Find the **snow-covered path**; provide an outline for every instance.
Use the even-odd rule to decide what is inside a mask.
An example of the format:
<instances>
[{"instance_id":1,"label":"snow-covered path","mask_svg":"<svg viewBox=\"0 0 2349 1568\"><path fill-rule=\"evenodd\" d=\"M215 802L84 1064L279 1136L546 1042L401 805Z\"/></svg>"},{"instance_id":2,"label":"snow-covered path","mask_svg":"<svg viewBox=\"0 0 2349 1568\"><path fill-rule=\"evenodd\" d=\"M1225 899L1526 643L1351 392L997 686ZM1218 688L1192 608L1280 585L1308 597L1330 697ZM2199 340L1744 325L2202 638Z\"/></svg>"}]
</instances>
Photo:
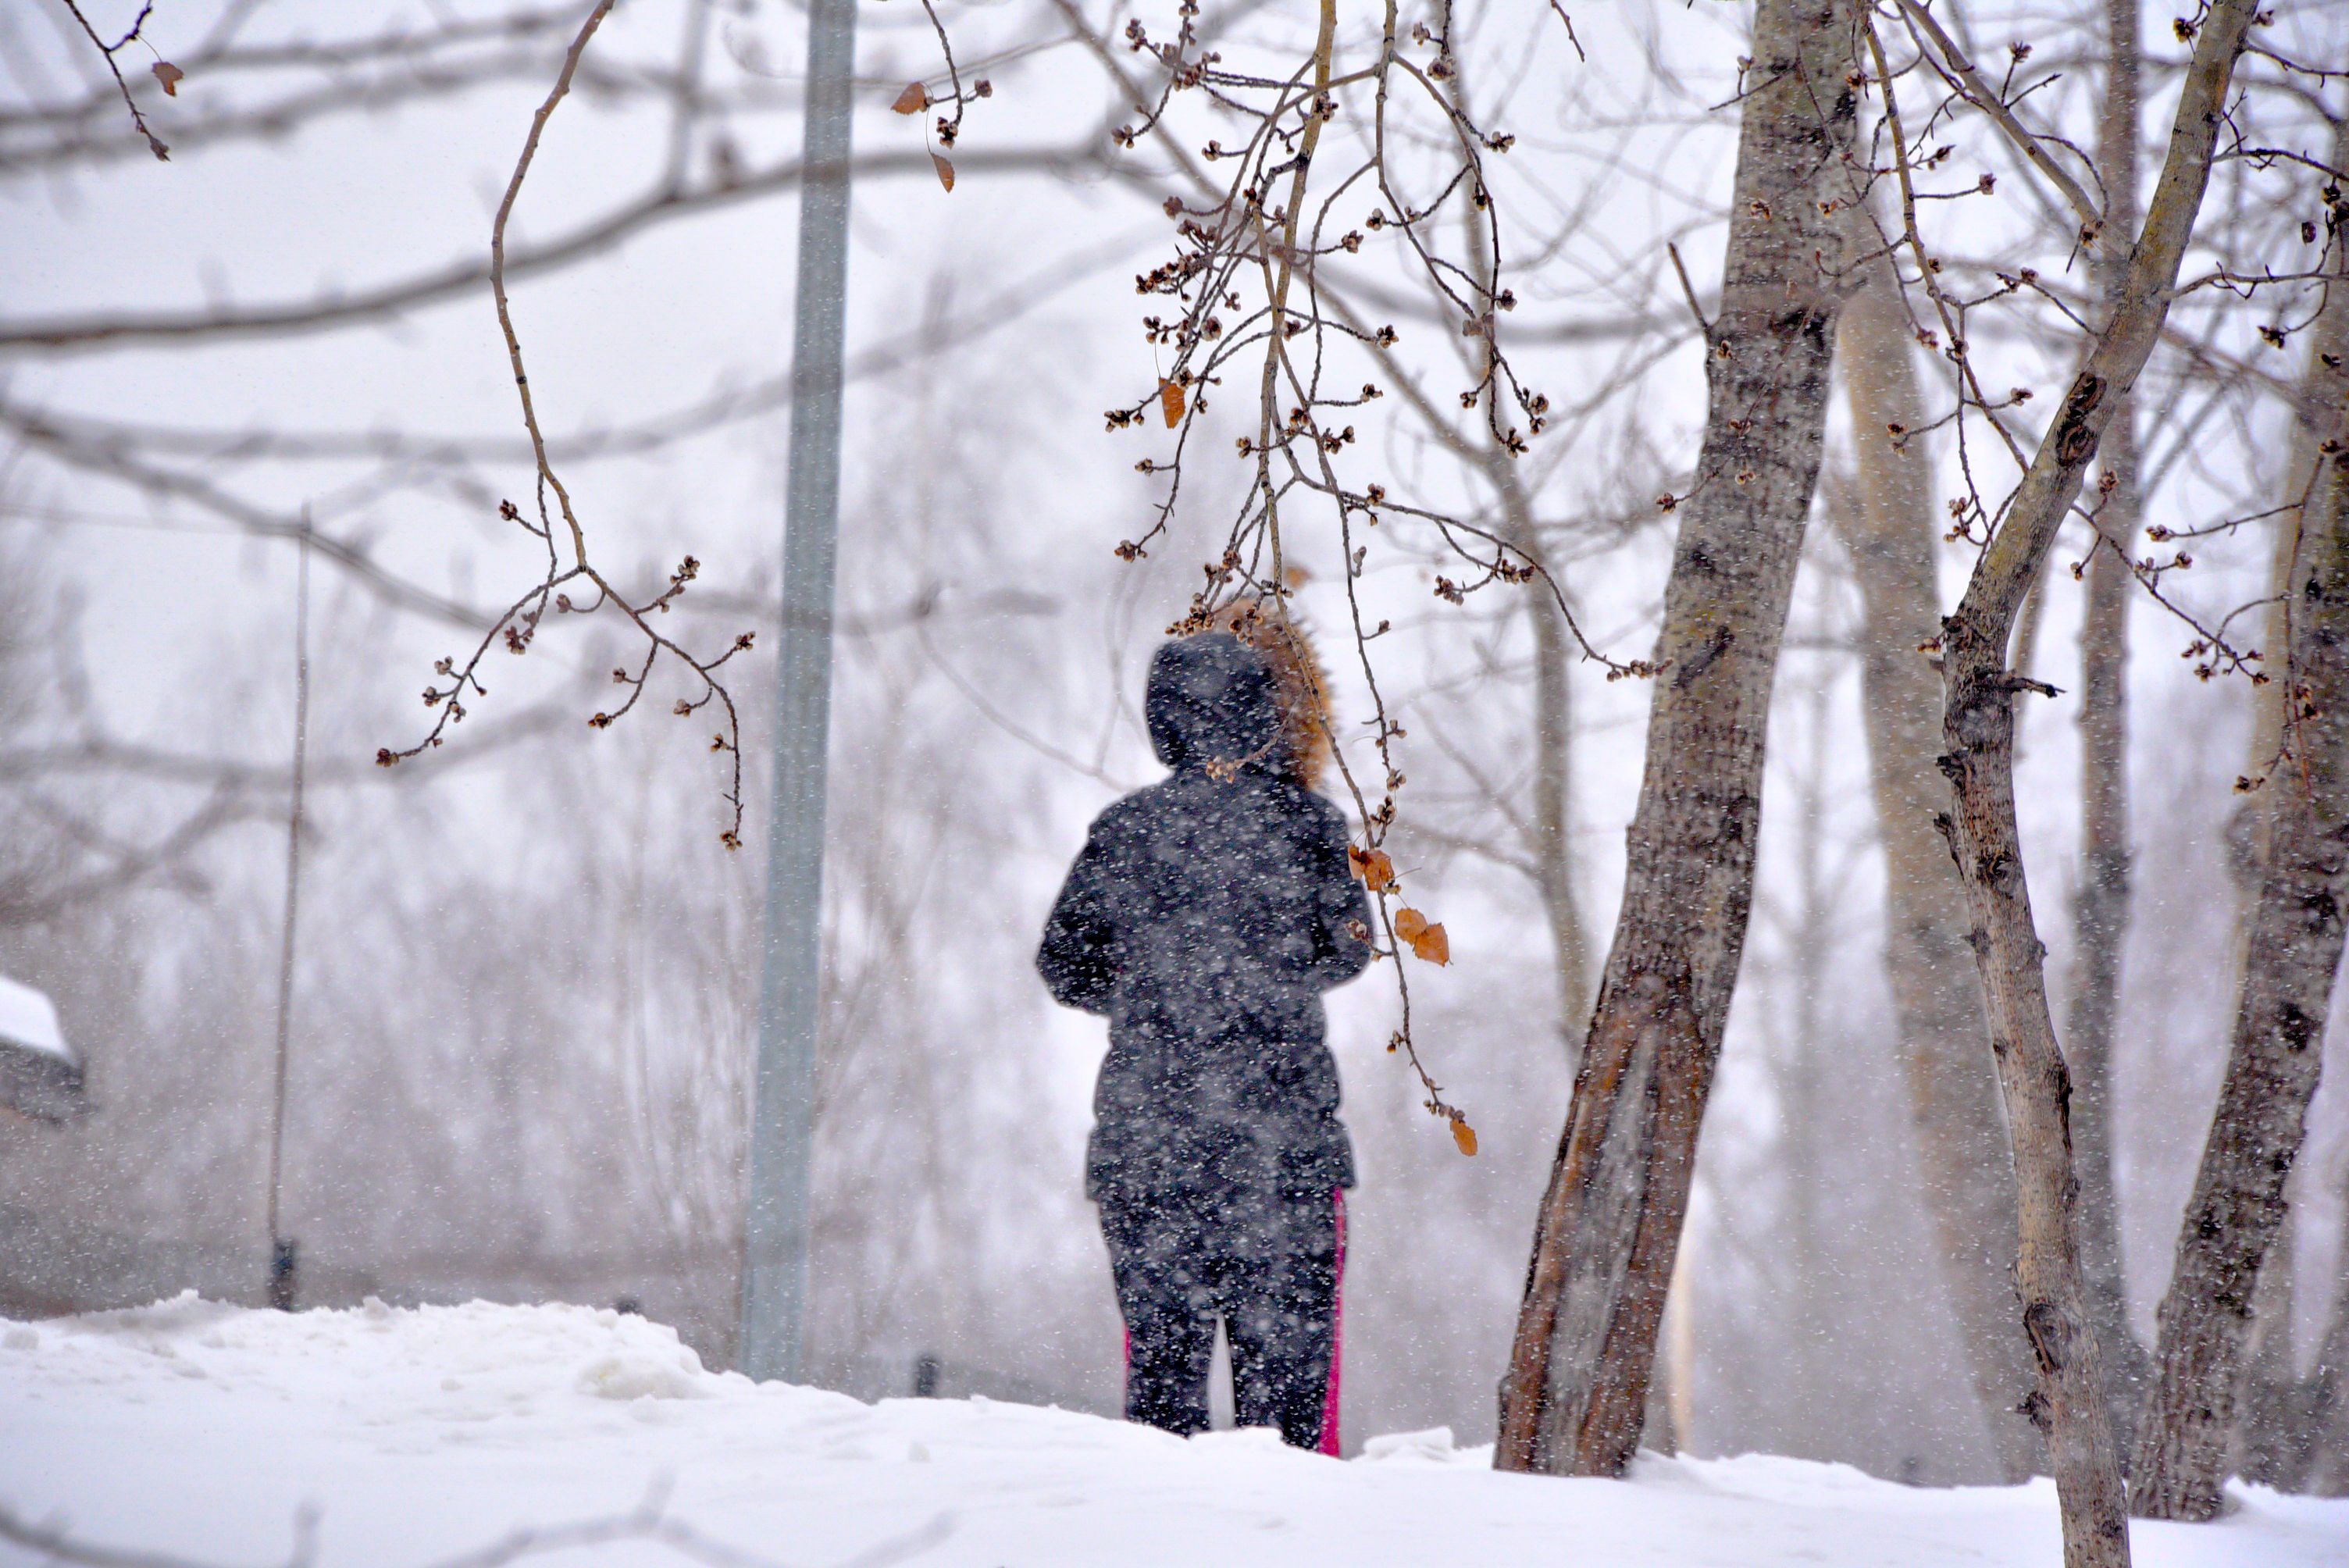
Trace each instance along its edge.
<instances>
[{"instance_id":1,"label":"snow-covered path","mask_svg":"<svg viewBox=\"0 0 2349 1568\"><path fill-rule=\"evenodd\" d=\"M1363 1458L1343 1462L1280 1449L1267 1433L1218 1433L1190 1441L1085 1416L974 1400L861 1403L835 1395L707 1372L664 1326L585 1307L495 1305L270 1315L183 1298L139 1311L0 1327L0 1502L18 1520L67 1528L75 1539L241 1565L285 1561L299 1509L317 1509L323 1563L419 1568L514 1531L626 1513L665 1480L667 1514L704 1538L781 1565L839 1565L894 1541L885 1560L992 1568L1035 1564L1232 1565L1641 1564L2031 1565L2060 1562L2051 1486L1935 1491L1897 1487L1846 1469L1777 1459L1642 1461L1632 1482L1561 1481L1498 1475L1439 1435L1375 1440ZM2252 1491L2222 1524L2137 1527L2137 1561L2147 1568L2349 1563L2349 1505ZM678 1563L673 1549L641 1537L561 1553L549 1562ZM36 1551L0 1543L0 1563L40 1562Z\"/></svg>"}]
</instances>

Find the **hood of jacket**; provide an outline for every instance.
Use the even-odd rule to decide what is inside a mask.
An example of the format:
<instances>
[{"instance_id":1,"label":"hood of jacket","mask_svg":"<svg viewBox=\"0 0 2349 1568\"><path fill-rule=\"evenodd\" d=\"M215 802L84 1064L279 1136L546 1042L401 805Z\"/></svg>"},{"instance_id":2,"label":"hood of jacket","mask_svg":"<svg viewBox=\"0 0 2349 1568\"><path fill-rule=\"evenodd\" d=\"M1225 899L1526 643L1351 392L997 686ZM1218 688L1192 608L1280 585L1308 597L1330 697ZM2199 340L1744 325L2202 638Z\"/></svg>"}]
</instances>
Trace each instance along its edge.
<instances>
[{"instance_id":1,"label":"hood of jacket","mask_svg":"<svg viewBox=\"0 0 2349 1568\"><path fill-rule=\"evenodd\" d=\"M1145 696L1145 719L1155 753L1162 763L1177 770L1219 764L1262 769L1277 764L1283 730L1272 672L1263 655L1233 635L1217 630L1164 644L1154 659Z\"/></svg>"}]
</instances>

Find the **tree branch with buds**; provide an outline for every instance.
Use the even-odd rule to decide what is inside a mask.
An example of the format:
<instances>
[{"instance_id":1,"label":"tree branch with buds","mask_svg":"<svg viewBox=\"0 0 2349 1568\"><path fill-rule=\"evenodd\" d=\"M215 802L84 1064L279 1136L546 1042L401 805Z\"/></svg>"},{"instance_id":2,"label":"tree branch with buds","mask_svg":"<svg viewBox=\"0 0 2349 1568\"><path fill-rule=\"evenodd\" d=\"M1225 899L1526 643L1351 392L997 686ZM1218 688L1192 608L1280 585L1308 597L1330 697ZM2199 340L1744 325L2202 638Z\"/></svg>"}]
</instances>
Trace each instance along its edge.
<instances>
[{"instance_id":1,"label":"tree branch with buds","mask_svg":"<svg viewBox=\"0 0 2349 1568\"><path fill-rule=\"evenodd\" d=\"M439 715L424 738L406 749L380 748L376 760L386 768L442 744L446 728L466 717L465 697L488 695L479 677L479 667L492 648L502 644L513 655L526 654L546 613L591 614L612 606L645 638L643 658L635 667L615 668L614 682L627 688L627 697L614 710L599 710L587 720L592 727L605 728L634 708L663 654L688 668L698 683L698 695L678 700L673 712L686 718L717 703L723 716L709 748L730 757L730 779L724 794L731 818L720 839L730 848L740 848L743 816L740 715L733 698L717 675L722 665L752 646L753 634L744 631L715 656L698 655L657 628L651 617L666 614L698 574L699 562L688 554L657 594L632 603L591 560L586 535L570 494L549 459L505 283L505 241L509 221L550 119L570 89L581 58L616 0L601 0L576 34L555 83L537 110L493 222L489 276L536 467L536 521L508 500L500 514L542 542L547 554L543 577L503 610L461 666L446 657L435 665L436 674L453 680L447 689L427 686L423 701ZM583 603L564 590L572 583L594 592ZM556 511L547 509L551 491Z\"/></svg>"}]
</instances>

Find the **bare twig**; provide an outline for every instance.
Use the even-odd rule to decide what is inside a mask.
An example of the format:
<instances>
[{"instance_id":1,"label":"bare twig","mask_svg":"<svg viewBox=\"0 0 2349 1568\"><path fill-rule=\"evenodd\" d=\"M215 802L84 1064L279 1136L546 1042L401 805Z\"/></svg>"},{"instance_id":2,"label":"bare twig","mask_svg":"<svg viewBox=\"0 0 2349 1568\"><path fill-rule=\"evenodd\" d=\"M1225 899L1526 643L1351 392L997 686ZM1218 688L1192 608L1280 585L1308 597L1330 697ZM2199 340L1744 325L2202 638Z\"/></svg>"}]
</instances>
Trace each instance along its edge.
<instances>
[{"instance_id":1,"label":"bare twig","mask_svg":"<svg viewBox=\"0 0 2349 1568\"><path fill-rule=\"evenodd\" d=\"M614 669L614 682L629 689L626 698L616 710L596 712L587 722L603 729L634 707L663 653L688 667L700 683L697 696L678 699L673 712L684 718L717 702L725 726L713 738L710 749L730 755L730 779L724 794L731 818L719 838L729 848L740 848L743 814L740 712L715 672L736 654L750 648L754 634L744 631L723 653L703 659L654 627L648 616L667 612L698 573L699 562L688 554L657 593L637 603L616 588L590 560L585 531L575 513L571 496L549 459L508 298L505 273L505 235L512 212L552 114L569 91L580 59L615 0L599 0L571 45L561 73L534 117L492 224L489 278L536 466L538 485L537 522L532 522L509 500L501 514L540 540L547 552L544 576L500 614L461 667L445 657L434 668L455 682L446 692L428 686L423 700L439 714L425 738L406 749L379 748L376 761L386 768L442 743L444 729L465 717L464 696L487 695L477 673L489 650L500 641L517 656L526 652L546 611L589 614L612 605L647 639L641 664ZM592 601L576 604L563 588L575 582L594 590ZM545 500L552 491L566 537L559 542Z\"/></svg>"},{"instance_id":2,"label":"bare twig","mask_svg":"<svg viewBox=\"0 0 2349 1568\"><path fill-rule=\"evenodd\" d=\"M1969 57L1930 12L1915 0L1896 0L1903 17L1916 32L1931 40L1931 49L1923 51L1968 102L1990 117L2018 151L2061 192L2080 220L2082 243L2095 248L2105 222L2101 208L2074 177L2058 164L2046 150L2044 138L2026 128L2005 98L1985 82Z\"/></svg>"},{"instance_id":3,"label":"bare twig","mask_svg":"<svg viewBox=\"0 0 2349 1568\"><path fill-rule=\"evenodd\" d=\"M149 127L115 57L119 51L140 38L141 32L154 7L154 0L147 0L129 28L115 44L107 44L85 16L75 0L59 0L98 50L115 81L135 127L157 160L169 161L169 148Z\"/></svg>"},{"instance_id":4,"label":"bare twig","mask_svg":"<svg viewBox=\"0 0 2349 1568\"><path fill-rule=\"evenodd\" d=\"M1324 273L1373 243L1393 243L1444 326L1471 347L1461 407L1478 418L1495 452L1519 457L1550 419L1549 399L1523 384L1500 345L1496 322L1517 303L1502 279L1503 237L1485 161L1514 143L1478 126L1447 87L1456 77L1448 4L1405 34L1393 4L1386 5L1373 55L1351 67L1340 59L1335 5L1321 5L1313 44L1283 76L1257 75L1226 64L1184 5L1174 36L1159 40L1138 20L1126 23L1123 43L1162 73L1145 92L1071 5L1059 7L1143 115L1112 133L1123 148L1149 136L1177 160L1195 193L1164 202L1178 230L1174 258L1136 280L1139 292L1175 301L1178 315L1144 320L1147 339L1174 352L1156 386L1106 416L1111 429L1143 428L1157 418L1174 430L1173 455L1136 464L1165 483L1148 526L1118 545L1121 558L1139 559L1165 533L1181 501L1200 420L1216 388L1237 376L1254 389L1253 435L1238 442L1253 480L1175 634L1260 617L1274 636L1290 634L1284 608L1292 591L1284 516L1307 504L1327 507L1344 559L1350 632L1373 715L1367 722L1381 779L1364 779L1330 728L1340 777L1362 824L1359 854L1390 869L1369 877L1379 929L1363 934L1381 956L1394 956L1402 1025L1391 1045L1412 1062L1433 1114L1465 1127L1420 1060L1412 1034L1409 981L1397 933L1401 890L1380 847L1393 826L1404 777L1392 748L1403 731L1390 711L1369 645L1387 626L1367 623L1355 584L1381 519L1423 525L1459 565L1435 581L1436 594L1455 604L1491 583L1538 584L1581 638L1563 593L1522 538L1505 538L1459 509L1413 505L1378 483L1341 476L1338 459L1357 442L1356 412L1385 394L1379 381L1341 384L1333 358L1355 348L1398 385L1392 326L1361 324ZM1441 166L1432 196L1407 199L1398 156L1422 140L1395 123L1406 103L1429 112ZM1195 152L1172 131L1169 118L1188 93L1247 128L1241 147L1211 140ZM1324 177L1335 139L1325 133L1362 94L1372 100L1359 150ZM1460 260L1439 244L1438 224L1454 210L1466 218L1475 253ZM1333 220L1337 204L1360 191L1371 207L1359 229ZM1637 663L1610 659L1583 640L1581 652L1616 675L1646 673Z\"/></svg>"}]
</instances>

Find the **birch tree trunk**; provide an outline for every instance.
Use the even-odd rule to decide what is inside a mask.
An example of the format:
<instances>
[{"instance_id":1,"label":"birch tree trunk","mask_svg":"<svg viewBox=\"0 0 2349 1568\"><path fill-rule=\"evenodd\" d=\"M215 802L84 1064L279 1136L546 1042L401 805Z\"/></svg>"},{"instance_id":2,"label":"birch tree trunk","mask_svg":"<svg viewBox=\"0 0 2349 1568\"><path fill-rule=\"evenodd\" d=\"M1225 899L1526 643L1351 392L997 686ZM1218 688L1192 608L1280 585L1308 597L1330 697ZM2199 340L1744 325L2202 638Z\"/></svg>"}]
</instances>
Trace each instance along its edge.
<instances>
[{"instance_id":1,"label":"birch tree trunk","mask_svg":"<svg viewBox=\"0 0 2349 1568\"><path fill-rule=\"evenodd\" d=\"M2013 699L2025 686L2003 666L2016 612L2053 543L2114 411L2142 369L2159 334L2206 187L2231 71L2251 13L2249 0L2213 0L2195 42L2161 177L2101 333L2095 337L1942 637L1947 752L1941 763L1956 791L1951 836L1972 922L1972 937L2007 1112L2018 1187L2020 1231L2016 1280L2039 1377L2032 1406L2046 1432L2060 1495L2067 1568L2116 1568L2128 1562L2126 1499L2081 1262L2069 1070L2054 1037L2018 831L2013 777ZM2117 247L2126 232L2106 230L2102 243Z\"/></svg>"},{"instance_id":2,"label":"birch tree trunk","mask_svg":"<svg viewBox=\"0 0 2349 1568\"><path fill-rule=\"evenodd\" d=\"M2338 413L2301 508L2296 552L2285 603L2290 627L2280 755L2267 779L2266 855L2250 931L2230 1060L2158 1317L2156 1378L2136 1457L2134 1506L2144 1517L2207 1520L2219 1511L2261 1265L2285 1216L2284 1186L2304 1135L2306 1110L2318 1081L2332 985L2344 947L2344 897L2349 897L2349 375L2325 362L2321 331L2308 379L2329 387ZM2326 315L2348 310L2349 277L2333 282Z\"/></svg>"},{"instance_id":3,"label":"birch tree trunk","mask_svg":"<svg viewBox=\"0 0 2349 1568\"><path fill-rule=\"evenodd\" d=\"M2131 868L2127 689L2129 614L2134 589L2129 560L2141 521L2135 395L2116 389L2109 397L2111 418L2100 443L2102 500L2095 513L2100 541L2090 555L2081 639L2082 668L2080 707L2082 827L2081 864L2074 911L2073 974L2064 1042L2073 1082L2072 1118L2079 1168L2081 1242L2090 1322L2103 1350L2107 1398L2121 1452L2127 1453L2142 1398L2147 1357L2128 1322L2119 1232L2110 1083L2122 955L2130 915ZM2105 184L2106 230L2115 234L2133 232L2138 224L2139 19L2137 0L2107 0L2107 75L2101 112L2098 164ZM2127 285L2127 256L2109 244L2097 258L2098 281L2110 312Z\"/></svg>"},{"instance_id":4,"label":"birch tree trunk","mask_svg":"<svg viewBox=\"0 0 2349 1568\"><path fill-rule=\"evenodd\" d=\"M1931 760L1940 750L1941 686L1922 651L1940 627L1934 548L1939 535L1930 459L1920 439L1896 446L1889 427L1918 430L1926 421L1913 356L1913 336L1889 268L1878 265L1845 308L1838 333L1838 364L1849 406L1857 466L1857 504L1844 530L1861 600L1863 719L1887 882L1885 956L1928 1212L1933 1225L1941 1279L2002 1476L2012 1483L2030 1477L2044 1448L2019 1408L2033 1373L2006 1268L2015 1251L2017 1224L2010 1152L1988 1060L1980 986L1969 950L1963 893L1936 820L1948 799L1948 784Z\"/></svg>"},{"instance_id":5,"label":"birch tree trunk","mask_svg":"<svg viewBox=\"0 0 2349 1568\"><path fill-rule=\"evenodd\" d=\"M1764 731L1773 676L1820 457L1837 294L1830 283L1843 225L1821 207L1854 199L1854 14L1848 0L1758 0L1719 316L1707 329L1709 411L1694 487L1685 500L1665 601L1641 792L1629 839L1624 897L1557 1156L1541 1208L1509 1367L1502 1383L1496 1465L1503 1470L1618 1475L1635 1451L1704 1107L1750 914Z\"/></svg>"}]
</instances>

